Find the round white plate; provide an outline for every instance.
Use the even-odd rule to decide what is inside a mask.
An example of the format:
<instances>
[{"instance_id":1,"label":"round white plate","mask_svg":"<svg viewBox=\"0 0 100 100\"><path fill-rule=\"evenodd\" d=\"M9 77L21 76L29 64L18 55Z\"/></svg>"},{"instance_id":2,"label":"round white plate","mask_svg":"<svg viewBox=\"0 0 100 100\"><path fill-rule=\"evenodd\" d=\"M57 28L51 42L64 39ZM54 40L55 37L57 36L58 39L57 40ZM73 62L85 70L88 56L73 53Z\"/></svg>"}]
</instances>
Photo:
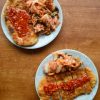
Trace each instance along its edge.
<instances>
[{"instance_id":1,"label":"round white plate","mask_svg":"<svg viewBox=\"0 0 100 100\"><path fill-rule=\"evenodd\" d=\"M60 5L58 1L59 0L54 0L55 7L56 6L59 10L59 20L60 24L59 25L54 32L53 32L49 35L46 36L44 35L39 36L38 42L34 45L32 46L25 47L17 45L13 40L10 34L6 25L4 15L3 17L4 13L4 7L1 14L1 25L4 33L8 40L15 45L22 48L27 49L35 49L40 48L50 43L51 42L56 38L60 31L62 26L63 18L62 10Z\"/></svg>"},{"instance_id":2,"label":"round white plate","mask_svg":"<svg viewBox=\"0 0 100 100\"><path fill-rule=\"evenodd\" d=\"M75 57L79 57L84 64L84 65L89 67L93 72L96 76L97 81L96 85L93 89L91 93L87 95L88 94L79 96L78 97L74 99L76 100L93 100L93 99L96 94L98 88L99 82L98 73L96 68L94 64L89 57L88 57L84 54L78 51L69 49L65 49L63 50L58 50L65 53L66 53ZM49 54L41 63L38 68L37 72L36 73L35 81L35 85L37 93L38 93L37 89L38 91L38 87L42 77L44 76L43 70L43 66L51 60L53 60L53 55L51 54Z\"/></svg>"}]
</instances>

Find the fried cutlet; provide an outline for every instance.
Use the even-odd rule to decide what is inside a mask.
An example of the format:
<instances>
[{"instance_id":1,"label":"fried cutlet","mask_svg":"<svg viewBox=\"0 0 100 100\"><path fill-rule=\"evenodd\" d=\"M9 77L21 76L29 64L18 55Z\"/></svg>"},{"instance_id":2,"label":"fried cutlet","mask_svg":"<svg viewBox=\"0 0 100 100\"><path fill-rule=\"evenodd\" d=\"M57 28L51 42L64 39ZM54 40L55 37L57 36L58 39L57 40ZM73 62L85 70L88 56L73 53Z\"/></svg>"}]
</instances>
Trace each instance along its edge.
<instances>
[{"instance_id":1,"label":"fried cutlet","mask_svg":"<svg viewBox=\"0 0 100 100\"><path fill-rule=\"evenodd\" d=\"M61 73L51 76L47 76L45 77L46 83L44 80L43 82L45 83L40 83L42 87L42 89L39 90L43 90L38 92L43 92L44 94L43 93L42 98L44 95L49 98L48 100L50 99L50 96L47 96L47 94L45 94L43 89L44 85L47 84L52 83L54 85L54 89L56 85L57 90L56 88L55 91L52 93L51 98L52 96L52 100L59 100L60 96L62 99L63 100L72 100L76 97L83 94L89 94L92 90L96 83L96 78L92 71L87 67L80 67L80 68L76 70L71 72L67 72ZM41 98L41 94L40 97Z\"/></svg>"}]
</instances>

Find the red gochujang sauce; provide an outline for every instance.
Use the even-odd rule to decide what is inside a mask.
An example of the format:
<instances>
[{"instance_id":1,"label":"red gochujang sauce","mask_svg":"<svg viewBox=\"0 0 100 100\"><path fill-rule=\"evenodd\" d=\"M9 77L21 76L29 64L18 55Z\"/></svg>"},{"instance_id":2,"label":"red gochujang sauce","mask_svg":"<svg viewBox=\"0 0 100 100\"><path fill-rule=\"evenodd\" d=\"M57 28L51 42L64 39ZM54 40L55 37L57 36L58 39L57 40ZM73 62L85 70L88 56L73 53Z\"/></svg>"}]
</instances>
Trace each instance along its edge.
<instances>
[{"instance_id":1,"label":"red gochujang sauce","mask_svg":"<svg viewBox=\"0 0 100 100\"><path fill-rule=\"evenodd\" d=\"M8 9L7 10L7 15L8 19L11 23L16 31L18 32L18 36L20 37L27 36L25 35L29 32L29 28L28 24L30 17L28 13L24 10L18 9L16 9L12 7Z\"/></svg>"},{"instance_id":2,"label":"red gochujang sauce","mask_svg":"<svg viewBox=\"0 0 100 100\"><path fill-rule=\"evenodd\" d=\"M70 80L67 82L62 82L62 83L58 85L54 83L49 83L45 85L44 85L43 89L44 87L44 92L48 95L52 95L54 91L55 92L58 91L60 89L61 90L62 88L62 90L71 92L75 90L76 88L81 87L86 83L90 81L90 77L86 76L88 75L84 75L80 78Z\"/></svg>"}]
</instances>

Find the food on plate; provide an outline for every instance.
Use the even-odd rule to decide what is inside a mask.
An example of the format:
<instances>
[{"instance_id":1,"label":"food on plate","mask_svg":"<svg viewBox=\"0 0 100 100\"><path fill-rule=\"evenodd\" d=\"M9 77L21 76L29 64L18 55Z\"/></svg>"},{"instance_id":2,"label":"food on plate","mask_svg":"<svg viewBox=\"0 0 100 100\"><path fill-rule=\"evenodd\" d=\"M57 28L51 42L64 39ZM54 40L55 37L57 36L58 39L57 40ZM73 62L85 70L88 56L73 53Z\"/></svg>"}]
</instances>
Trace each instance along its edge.
<instances>
[{"instance_id":1,"label":"food on plate","mask_svg":"<svg viewBox=\"0 0 100 100\"><path fill-rule=\"evenodd\" d=\"M91 93L92 90L96 83L96 78L94 74L90 69L89 67L81 67L76 70L70 72L70 71L57 74L51 75L53 76L46 75L42 78L44 79L41 79L38 89L39 97L40 95L40 100L50 100L48 99L52 98L52 100L60 100L58 99L62 98L62 100L71 100L78 96L83 94L87 94Z\"/></svg>"},{"instance_id":2,"label":"food on plate","mask_svg":"<svg viewBox=\"0 0 100 100\"><path fill-rule=\"evenodd\" d=\"M44 73L49 74L47 75L52 75L62 72L70 71L78 69L81 65L82 63L79 58L76 58L70 55L64 53L58 52L54 53L53 52L54 59L48 62L44 67Z\"/></svg>"},{"instance_id":3,"label":"food on plate","mask_svg":"<svg viewBox=\"0 0 100 100\"><path fill-rule=\"evenodd\" d=\"M25 10L17 9L19 8L15 9L14 7L10 7L12 8L8 8L7 11L7 17L8 21L7 22L7 26L8 26L12 33L11 32L13 40L19 45L27 46L28 45L32 45L36 43L37 41L38 40L36 35L32 30L28 24L29 19L30 17L26 11Z\"/></svg>"},{"instance_id":4,"label":"food on plate","mask_svg":"<svg viewBox=\"0 0 100 100\"><path fill-rule=\"evenodd\" d=\"M54 4L53 0L7 0L6 4L4 8L4 15L5 19L8 29L10 32L12 37L16 44L17 44L21 46L28 46L36 44L38 41L39 35L47 35L51 34L51 32L55 30L59 24L59 14L58 16L59 11L58 9Z\"/></svg>"}]
</instances>

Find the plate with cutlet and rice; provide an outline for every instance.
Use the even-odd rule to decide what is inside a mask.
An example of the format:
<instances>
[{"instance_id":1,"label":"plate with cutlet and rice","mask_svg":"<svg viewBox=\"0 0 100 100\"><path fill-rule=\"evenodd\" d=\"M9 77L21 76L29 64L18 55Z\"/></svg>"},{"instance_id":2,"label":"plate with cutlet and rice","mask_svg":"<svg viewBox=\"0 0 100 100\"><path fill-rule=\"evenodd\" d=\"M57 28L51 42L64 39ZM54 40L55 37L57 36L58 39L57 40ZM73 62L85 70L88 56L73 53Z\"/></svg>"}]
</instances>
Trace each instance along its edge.
<instances>
[{"instance_id":1,"label":"plate with cutlet and rice","mask_svg":"<svg viewBox=\"0 0 100 100\"><path fill-rule=\"evenodd\" d=\"M52 53L45 58L41 63L38 68L37 73L36 71L35 84L36 90L40 99L41 100L77 100L93 100L93 99L96 94L98 87L99 82L98 73L94 64L91 59L84 54L80 52L75 50L65 49L64 50L60 50Z\"/></svg>"}]
</instances>

